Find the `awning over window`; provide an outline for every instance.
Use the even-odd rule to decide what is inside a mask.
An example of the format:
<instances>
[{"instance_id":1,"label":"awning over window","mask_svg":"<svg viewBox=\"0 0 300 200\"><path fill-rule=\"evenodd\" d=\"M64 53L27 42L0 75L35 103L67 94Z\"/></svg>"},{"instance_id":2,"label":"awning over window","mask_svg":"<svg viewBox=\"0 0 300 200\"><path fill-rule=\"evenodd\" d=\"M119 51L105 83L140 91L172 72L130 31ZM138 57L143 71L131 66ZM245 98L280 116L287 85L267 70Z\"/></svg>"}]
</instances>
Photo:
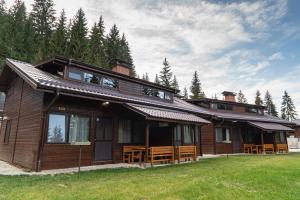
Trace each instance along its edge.
<instances>
[{"instance_id":1,"label":"awning over window","mask_svg":"<svg viewBox=\"0 0 300 200\"><path fill-rule=\"evenodd\" d=\"M282 124L271 123L255 122L250 122L248 121L249 124L253 126L263 130L266 131L293 131L295 130L286 126L280 125Z\"/></svg>"},{"instance_id":2,"label":"awning over window","mask_svg":"<svg viewBox=\"0 0 300 200\"><path fill-rule=\"evenodd\" d=\"M193 114L187 113L188 112L183 112L176 110L161 108L157 107L140 105L135 104L125 103L126 107L146 117L146 119L152 120L163 121L173 122L174 121L179 121L189 123L199 123L201 124L206 123L204 124L210 123L210 122L204 119Z\"/></svg>"}]
</instances>

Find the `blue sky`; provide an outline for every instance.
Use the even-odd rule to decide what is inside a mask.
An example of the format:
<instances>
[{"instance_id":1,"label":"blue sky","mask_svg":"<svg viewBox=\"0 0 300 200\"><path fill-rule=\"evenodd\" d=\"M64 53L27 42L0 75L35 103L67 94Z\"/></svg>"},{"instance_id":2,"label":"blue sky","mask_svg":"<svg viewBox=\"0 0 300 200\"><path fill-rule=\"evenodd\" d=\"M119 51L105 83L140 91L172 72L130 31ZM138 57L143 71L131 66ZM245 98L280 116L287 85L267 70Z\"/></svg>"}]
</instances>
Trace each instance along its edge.
<instances>
[{"instance_id":1,"label":"blue sky","mask_svg":"<svg viewBox=\"0 0 300 200\"><path fill-rule=\"evenodd\" d=\"M151 79L160 71L164 57L168 58L173 70L179 81L181 88L190 86L192 75L196 69L199 73L205 93L209 98L215 94L221 99L221 92L225 90L237 92L241 90L245 93L249 103L253 103L256 90L260 89L263 94L269 89L279 109L284 89L288 91L293 98L299 112L300 110L300 54L300 1L296 0L223 1L219 0L203 1L194 0L176 1L116 0L112 1L82 0L73 1L69 0L62 1L54 0L58 12L64 7L70 19L80 6L85 10L90 27L102 14L107 29L116 23L120 30L126 34L130 44L136 68L139 74L148 72ZM25 0L29 11L33 0ZM12 0L7 2L10 6Z\"/></svg>"}]
</instances>

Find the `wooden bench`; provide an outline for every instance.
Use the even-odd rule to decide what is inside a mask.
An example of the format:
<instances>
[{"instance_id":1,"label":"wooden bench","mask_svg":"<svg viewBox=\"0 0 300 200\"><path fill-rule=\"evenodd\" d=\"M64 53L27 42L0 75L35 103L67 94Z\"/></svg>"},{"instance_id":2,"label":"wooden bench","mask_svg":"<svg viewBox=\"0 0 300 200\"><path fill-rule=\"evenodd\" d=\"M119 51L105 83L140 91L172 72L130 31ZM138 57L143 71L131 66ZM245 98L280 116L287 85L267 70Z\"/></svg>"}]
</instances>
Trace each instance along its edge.
<instances>
[{"instance_id":1,"label":"wooden bench","mask_svg":"<svg viewBox=\"0 0 300 200\"><path fill-rule=\"evenodd\" d=\"M123 162L126 163L124 162L128 163L132 163L137 159L138 159L140 163L142 160L142 152L145 151L145 147L143 146L123 146Z\"/></svg>"},{"instance_id":2,"label":"wooden bench","mask_svg":"<svg viewBox=\"0 0 300 200\"><path fill-rule=\"evenodd\" d=\"M288 153L288 145L286 144L276 144L276 151L279 153L285 153L283 152Z\"/></svg>"},{"instance_id":3,"label":"wooden bench","mask_svg":"<svg viewBox=\"0 0 300 200\"><path fill-rule=\"evenodd\" d=\"M176 147L176 160L177 158L179 163L182 159L185 161L192 160L196 161L196 157L197 153L196 150L196 146L192 145L194 146L180 146Z\"/></svg>"},{"instance_id":4,"label":"wooden bench","mask_svg":"<svg viewBox=\"0 0 300 200\"><path fill-rule=\"evenodd\" d=\"M244 144L244 153L251 153L251 147L255 144Z\"/></svg>"},{"instance_id":5,"label":"wooden bench","mask_svg":"<svg viewBox=\"0 0 300 200\"><path fill-rule=\"evenodd\" d=\"M263 147L263 151L266 153L274 153L275 152L274 149L274 145L272 144L264 144Z\"/></svg>"},{"instance_id":6,"label":"wooden bench","mask_svg":"<svg viewBox=\"0 0 300 200\"><path fill-rule=\"evenodd\" d=\"M174 163L174 150L173 146L161 146L157 147L150 147L149 152L149 159L152 166L155 163Z\"/></svg>"}]
</instances>

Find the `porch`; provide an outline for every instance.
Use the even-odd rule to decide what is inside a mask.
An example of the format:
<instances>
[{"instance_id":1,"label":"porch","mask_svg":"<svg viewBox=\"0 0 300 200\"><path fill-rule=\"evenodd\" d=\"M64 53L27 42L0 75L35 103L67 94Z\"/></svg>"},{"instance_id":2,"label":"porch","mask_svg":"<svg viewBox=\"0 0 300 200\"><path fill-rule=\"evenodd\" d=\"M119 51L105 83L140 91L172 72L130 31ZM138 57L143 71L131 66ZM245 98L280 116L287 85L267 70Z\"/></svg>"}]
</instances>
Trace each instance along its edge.
<instances>
[{"instance_id":1,"label":"porch","mask_svg":"<svg viewBox=\"0 0 300 200\"><path fill-rule=\"evenodd\" d=\"M242 132L243 146L243 153L260 154L265 154L270 153L268 154L281 153L288 153L287 137L287 133L294 130L290 128L279 124L272 123L252 122L248 122L248 127L246 131Z\"/></svg>"}]
</instances>

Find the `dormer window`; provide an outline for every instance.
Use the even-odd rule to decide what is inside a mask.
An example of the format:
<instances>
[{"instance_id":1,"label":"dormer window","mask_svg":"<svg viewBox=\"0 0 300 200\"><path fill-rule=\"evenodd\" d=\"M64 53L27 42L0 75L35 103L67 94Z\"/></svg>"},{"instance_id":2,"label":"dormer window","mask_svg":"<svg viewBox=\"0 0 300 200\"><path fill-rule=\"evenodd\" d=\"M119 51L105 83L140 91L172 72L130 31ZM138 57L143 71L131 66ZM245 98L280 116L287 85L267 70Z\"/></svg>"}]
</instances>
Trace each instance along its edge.
<instances>
[{"instance_id":1,"label":"dormer window","mask_svg":"<svg viewBox=\"0 0 300 200\"><path fill-rule=\"evenodd\" d=\"M118 81L112 78L107 77L103 77L100 75L85 71L82 71L78 69L71 67L70 69L69 67L68 78L75 80L80 81L91 84L95 84L101 86L112 88L118 88Z\"/></svg>"},{"instance_id":2,"label":"dormer window","mask_svg":"<svg viewBox=\"0 0 300 200\"><path fill-rule=\"evenodd\" d=\"M225 110L233 110L233 107L231 105L223 104L216 103L212 103L211 106L212 109Z\"/></svg>"},{"instance_id":3,"label":"dormer window","mask_svg":"<svg viewBox=\"0 0 300 200\"><path fill-rule=\"evenodd\" d=\"M171 99L171 95L167 92L163 91L153 88L147 86L143 86L143 94L149 96L153 97L157 97L157 98L166 100L170 101Z\"/></svg>"}]
</instances>

